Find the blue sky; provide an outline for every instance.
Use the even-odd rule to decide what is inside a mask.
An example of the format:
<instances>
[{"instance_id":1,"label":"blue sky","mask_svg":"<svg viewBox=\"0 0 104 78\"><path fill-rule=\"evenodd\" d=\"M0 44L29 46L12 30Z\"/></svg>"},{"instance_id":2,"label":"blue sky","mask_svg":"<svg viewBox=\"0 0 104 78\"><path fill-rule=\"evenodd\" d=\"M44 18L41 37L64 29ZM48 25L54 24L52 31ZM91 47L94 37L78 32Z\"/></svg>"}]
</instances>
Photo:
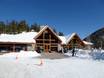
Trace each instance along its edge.
<instances>
[{"instance_id":1,"label":"blue sky","mask_svg":"<svg viewBox=\"0 0 104 78\"><path fill-rule=\"evenodd\" d=\"M25 20L30 24L36 22L43 25L46 24L47 24L56 28L57 32L58 31L64 32L65 35L67 35L73 32L77 32L80 36L82 38L86 37L86 36L100 28L104 27L104 1L102 0L0 0L0 21L6 21L17 20L17 21L21 20Z\"/></svg>"}]
</instances>

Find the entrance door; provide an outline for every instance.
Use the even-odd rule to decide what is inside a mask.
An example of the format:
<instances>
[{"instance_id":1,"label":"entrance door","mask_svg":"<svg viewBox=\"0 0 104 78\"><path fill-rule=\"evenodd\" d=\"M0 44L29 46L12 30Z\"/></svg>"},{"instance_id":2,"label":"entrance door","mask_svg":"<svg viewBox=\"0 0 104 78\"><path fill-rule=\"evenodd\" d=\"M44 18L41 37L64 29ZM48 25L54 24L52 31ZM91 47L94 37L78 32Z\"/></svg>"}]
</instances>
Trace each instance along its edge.
<instances>
[{"instance_id":1,"label":"entrance door","mask_svg":"<svg viewBox=\"0 0 104 78\"><path fill-rule=\"evenodd\" d=\"M49 44L45 44L45 52L49 52L50 50L50 45Z\"/></svg>"}]
</instances>

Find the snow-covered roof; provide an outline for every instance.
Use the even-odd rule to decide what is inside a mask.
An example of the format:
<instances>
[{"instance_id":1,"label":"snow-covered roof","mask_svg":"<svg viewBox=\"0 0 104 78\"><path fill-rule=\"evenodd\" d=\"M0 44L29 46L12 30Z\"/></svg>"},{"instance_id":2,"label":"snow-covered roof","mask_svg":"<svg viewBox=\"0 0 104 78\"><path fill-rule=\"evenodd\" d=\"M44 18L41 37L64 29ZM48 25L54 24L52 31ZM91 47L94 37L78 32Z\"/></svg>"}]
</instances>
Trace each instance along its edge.
<instances>
[{"instance_id":1,"label":"snow-covered roof","mask_svg":"<svg viewBox=\"0 0 104 78\"><path fill-rule=\"evenodd\" d=\"M36 39L39 35L40 34L49 26L41 26L41 30L39 31L37 36L35 37Z\"/></svg>"},{"instance_id":2,"label":"snow-covered roof","mask_svg":"<svg viewBox=\"0 0 104 78\"><path fill-rule=\"evenodd\" d=\"M93 43L85 41L84 42L83 40L84 44L89 45L93 45Z\"/></svg>"},{"instance_id":3,"label":"snow-covered roof","mask_svg":"<svg viewBox=\"0 0 104 78\"><path fill-rule=\"evenodd\" d=\"M0 37L0 42L10 42L23 43L35 43L34 37L37 35L37 32L22 32L24 33L16 34L1 34Z\"/></svg>"},{"instance_id":4,"label":"snow-covered roof","mask_svg":"<svg viewBox=\"0 0 104 78\"><path fill-rule=\"evenodd\" d=\"M73 34L70 34L66 36L60 36L58 37L62 40L62 44L69 44L67 43L71 41L70 40L77 34L75 33L71 33Z\"/></svg>"},{"instance_id":5,"label":"snow-covered roof","mask_svg":"<svg viewBox=\"0 0 104 78\"><path fill-rule=\"evenodd\" d=\"M70 34L67 38L66 44L68 44L69 41L70 43L70 41L76 34L77 33L74 33Z\"/></svg>"},{"instance_id":6,"label":"snow-covered roof","mask_svg":"<svg viewBox=\"0 0 104 78\"><path fill-rule=\"evenodd\" d=\"M57 34L47 25L43 26L42 25L42 29L38 32L38 35L34 38L37 38L42 32L48 28L49 28L52 33L61 41L61 40Z\"/></svg>"},{"instance_id":7,"label":"snow-covered roof","mask_svg":"<svg viewBox=\"0 0 104 78\"><path fill-rule=\"evenodd\" d=\"M62 43L60 44L66 44L66 37L64 36L57 36L61 39Z\"/></svg>"},{"instance_id":8,"label":"snow-covered roof","mask_svg":"<svg viewBox=\"0 0 104 78\"><path fill-rule=\"evenodd\" d=\"M57 33L54 33L52 29L48 26L43 26L41 30L38 32L32 32L34 31L30 32L23 32L19 34L1 34L0 37L0 42L8 42L21 43L36 43L35 39L33 38L37 38L45 29L49 28L55 36L57 36L57 37L60 41L62 40L55 34Z\"/></svg>"},{"instance_id":9,"label":"snow-covered roof","mask_svg":"<svg viewBox=\"0 0 104 78\"><path fill-rule=\"evenodd\" d=\"M49 28L54 35L61 41L63 42L60 44L68 44L72 38L76 35L78 34L74 33L73 33L69 35L65 36L58 36L49 26L45 26L43 27L42 28L39 32L32 32L34 31L28 32L23 32L19 34L1 34L0 37L0 42L9 42L22 43L36 43L35 39L46 29ZM86 43L86 42L85 41L85 43Z\"/></svg>"}]
</instances>

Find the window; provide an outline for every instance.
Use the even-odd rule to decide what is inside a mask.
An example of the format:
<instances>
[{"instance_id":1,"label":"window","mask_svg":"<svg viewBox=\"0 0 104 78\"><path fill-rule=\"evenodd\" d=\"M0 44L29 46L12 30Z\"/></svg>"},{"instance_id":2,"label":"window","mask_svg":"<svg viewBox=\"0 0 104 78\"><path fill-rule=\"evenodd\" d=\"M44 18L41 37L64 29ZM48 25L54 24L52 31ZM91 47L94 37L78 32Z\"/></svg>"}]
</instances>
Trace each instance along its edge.
<instances>
[{"instance_id":1,"label":"window","mask_svg":"<svg viewBox=\"0 0 104 78\"><path fill-rule=\"evenodd\" d=\"M73 39L73 44L76 44L77 40L75 39Z\"/></svg>"},{"instance_id":2,"label":"window","mask_svg":"<svg viewBox=\"0 0 104 78\"><path fill-rule=\"evenodd\" d=\"M44 36L45 39L49 39L49 36L48 31L45 31Z\"/></svg>"}]
</instances>

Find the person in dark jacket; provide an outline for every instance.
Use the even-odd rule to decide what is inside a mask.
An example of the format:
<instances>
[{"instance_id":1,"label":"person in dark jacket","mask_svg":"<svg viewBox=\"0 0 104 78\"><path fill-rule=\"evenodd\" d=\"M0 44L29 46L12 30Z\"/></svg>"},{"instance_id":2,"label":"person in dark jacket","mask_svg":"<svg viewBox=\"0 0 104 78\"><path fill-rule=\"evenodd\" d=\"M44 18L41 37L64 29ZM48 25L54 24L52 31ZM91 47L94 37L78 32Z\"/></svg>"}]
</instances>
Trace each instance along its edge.
<instances>
[{"instance_id":1,"label":"person in dark jacket","mask_svg":"<svg viewBox=\"0 0 104 78\"><path fill-rule=\"evenodd\" d=\"M72 51L72 57L75 56L75 48L73 48Z\"/></svg>"}]
</instances>

